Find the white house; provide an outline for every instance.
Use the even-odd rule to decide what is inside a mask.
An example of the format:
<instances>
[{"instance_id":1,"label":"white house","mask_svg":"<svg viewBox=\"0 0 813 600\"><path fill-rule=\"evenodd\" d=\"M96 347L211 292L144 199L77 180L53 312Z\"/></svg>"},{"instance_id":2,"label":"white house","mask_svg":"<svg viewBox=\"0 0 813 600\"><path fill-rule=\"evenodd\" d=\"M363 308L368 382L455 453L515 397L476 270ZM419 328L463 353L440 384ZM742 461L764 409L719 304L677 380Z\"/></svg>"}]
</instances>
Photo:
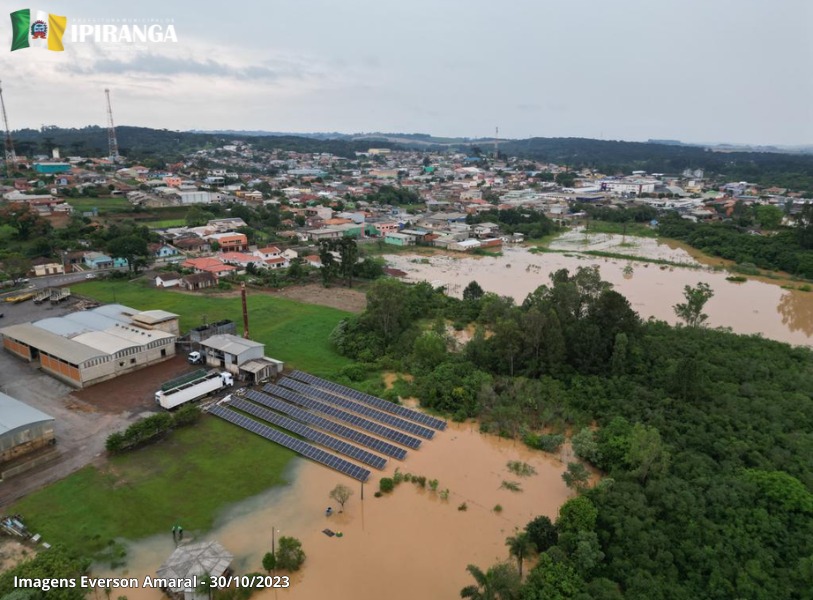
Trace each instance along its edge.
<instances>
[{"instance_id":1,"label":"white house","mask_svg":"<svg viewBox=\"0 0 813 600\"><path fill-rule=\"evenodd\" d=\"M155 287L178 287L181 283L182 275L176 272L163 272L156 275L155 280Z\"/></svg>"}]
</instances>

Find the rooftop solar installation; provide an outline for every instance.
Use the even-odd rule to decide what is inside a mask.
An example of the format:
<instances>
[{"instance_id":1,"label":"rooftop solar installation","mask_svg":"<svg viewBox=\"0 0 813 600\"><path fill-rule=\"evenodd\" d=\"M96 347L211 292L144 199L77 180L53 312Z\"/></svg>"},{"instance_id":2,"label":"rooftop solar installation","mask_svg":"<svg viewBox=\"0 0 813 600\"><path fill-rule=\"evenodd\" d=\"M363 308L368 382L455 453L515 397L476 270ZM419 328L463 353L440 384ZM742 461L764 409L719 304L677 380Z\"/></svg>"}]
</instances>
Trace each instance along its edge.
<instances>
[{"instance_id":1,"label":"rooftop solar installation","mask_svg":"<svg viewBox=\"0 0 813 600\"><path fill-rule=\"evenodd\" d=\"M335 456L306 442L299 440L232 410L217 405L209 408L209 413L214 415L292 450L308 458L333 469L359 481L364 482L369 479L371 472L367 469L354 464L344 459Z\"/></svg>"},{"instance_id":2,"label":"rooftop solar installation","mask_svg":"<svg viewBox=\"0 0 813 600\"><path fill-rule=\"evenodd\" d=\"M325 391L308 384L288 378L283 378L279 384L322 401L333 404L388 425L427 439L432 439L435 434L434 430L368 406Z\"/></svg>"},{"instance_id":3,"label":"rooftop solar installation","mask_svg":"<svg viewBox=\"0 0 813 600\"><path fill-rule=\"evenodd\" d=\"M274 384L266 384L263 389L264 392L271 394L288 402L309 409L314 410L331 417L345 422L385 438L412 449L420 448L421 440L362 417L342 410L332 405L323 403L313 399L306 397L291 390Z\"/></svg>"},{"instance_id":4,"label":"rooftop solar installation","mask_svg":"<svg viewBox=\"0 0 813 600\"><path fill-rule=\"evenodd\" d=\"M296 370L291 373L290 377L326 390L366 404L438 430L446 430L446 421L394 403L315 376Z\"/></svg>"},{"instance_id":5,"label":"rooftop solar installation","mask_svg":"<svg viewBox=\"0 0 813 600\"><path fill-rule=\"evenodd\" d=\"M404 449L336 422L324 418L266 394L249 389L246 393L247 398L266 407L285 414L299 421L310 424L372 449L385 455L402 460L406 457L406 453Z\"/></svg>"},{"instance_id":6,"label":"rooftop solar installation","mask_svg":"<svg viewBox=\"0 0 813 600\"><path fill-rule=\"evenodd\" d=\"M345 455L358 461L376 468L382 469L386 466L387 460L370 452L311 428L306 425L245 400L238 399L231 402L231 407L248 413L272 424L281 427L310 441Z\"/></svg>"}]
</instances>

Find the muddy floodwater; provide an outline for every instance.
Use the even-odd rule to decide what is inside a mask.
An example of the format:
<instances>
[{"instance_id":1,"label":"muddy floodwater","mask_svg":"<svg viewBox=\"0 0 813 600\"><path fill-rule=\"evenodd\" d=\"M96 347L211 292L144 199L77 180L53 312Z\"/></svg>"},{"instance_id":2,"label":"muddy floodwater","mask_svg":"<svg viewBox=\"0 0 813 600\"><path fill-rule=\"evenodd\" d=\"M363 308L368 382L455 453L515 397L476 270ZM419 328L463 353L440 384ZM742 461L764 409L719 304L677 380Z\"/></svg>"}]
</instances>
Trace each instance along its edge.
<instances>
[{"instance_id":1,"label":"muddy floodwater","mask_svg":"<svg viewBox=\"0 0 813 600\"><path fill-rule=\"evenodd\" d=\"M584 244L585 235L554 241L558 249L572 248L573 254L559 252L533 253L523 247L506 247L500 257L477 257L441 255L426 257L402 254L385 257L390 265L407 273L406 281L427 281L436 286L445 285L450 294L460 297L465 286L475 279L485 291L513 297L519 303L540 285L550 284L550 274L564 267L572 272L581 266L598 266L602 277L627 298L635 310L644 318L652 317L672 323L677 321L672 307L683 300L684 286L704 282L710 285L715 294L703 311L709 315L708 325L712 327L730 327L735 333L760 334L764 337L797 345L809 345L813 334L813 292L783 289L779 285L751 280L741 283L725 281L728 273L709 269L698 263L684 250L663 245L652 239L626 237L625 245L620 245L620 236L591 236L591 243ZM614 259L578 254L584 248L616 253L625 253L694 265L698 268L668 266L628 259Z\"/></svg>"},{"instance_id":2,"label":"muddy floodwater","mask_svg":"<svg viewBox=\"0 0 813 600\"><path fill-rule=\"evenodd\" d=\"M302 570L292 576L290 589L258 592L256 598L390 600L459 597L459 590L471 582L465 566L471 563L485 568L508 557L504 539L541 513L555 519L558 509L570 495L560 476L566 470L562 458L529 449L521 443L479 433L476 423L453 424L401 461L391 459L385 472L374 472L371 482L365 485L363 502L360 484L319 465L296 458L290 474L294 482L229 508L218 520L214 529L202 537L219 541L235 556L233 567L238 574L261 570L261 556L271 548L271 530L300 539L308 558ZM130 544L127 568L115 573L94 569L105 576L142 577L153 574L175 547L168 526L166 534ZM440 498L440 494L404 481L390 494L375 499L379 476L391 475L398 466L401 471L439 480L438 490L449 489L448 501ZM328 505L338 512L338 505L327 497L330 490L338 483L347 484L354 492L343 513L324 516ZM112 598L122 594L133 600L161 598L159 590L114 590ZM506 464L515 459L532 465L537 474L521 478L509 471ZM502 487L502 481L518 482L522 491L511 491ZM321 531L326 528L343 533L342 537L328 537Z\"/></svg>"}]
</instances>

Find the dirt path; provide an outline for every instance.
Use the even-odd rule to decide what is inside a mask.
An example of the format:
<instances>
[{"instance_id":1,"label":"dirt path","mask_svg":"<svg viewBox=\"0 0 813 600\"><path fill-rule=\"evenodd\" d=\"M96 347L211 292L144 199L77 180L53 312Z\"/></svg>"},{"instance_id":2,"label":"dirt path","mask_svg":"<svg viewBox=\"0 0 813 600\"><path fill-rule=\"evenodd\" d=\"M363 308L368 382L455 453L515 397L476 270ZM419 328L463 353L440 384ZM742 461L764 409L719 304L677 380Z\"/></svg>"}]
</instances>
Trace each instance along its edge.
<instances>
[{"instance_id":1,"label":"dirt path","mask_svg":"<svg viewBox=\"0 0 813 600\"><path fill-rule=\"evenodd\" d=\"M366 309L366 295L360 290L341 287L326 288L318 284L308 284L300 286L294 286L271 292L265 292L273 295L311 304L327 306L354 313L360 313Z\"/></svg>"}]
</instances>

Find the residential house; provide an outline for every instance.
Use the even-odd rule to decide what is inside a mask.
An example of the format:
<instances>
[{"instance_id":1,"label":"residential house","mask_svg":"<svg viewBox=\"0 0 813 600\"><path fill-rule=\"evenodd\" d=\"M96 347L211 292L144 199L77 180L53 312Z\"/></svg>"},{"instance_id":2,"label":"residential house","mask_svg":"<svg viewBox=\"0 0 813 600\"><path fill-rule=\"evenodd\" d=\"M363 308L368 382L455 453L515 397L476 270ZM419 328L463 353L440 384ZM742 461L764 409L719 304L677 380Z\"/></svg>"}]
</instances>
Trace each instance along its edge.
<instances>
[{"instance_id":1,"label":"residential house","mask_svg":"<svg viewBox=\"0 0 813 600\"><path fill-rule=\"evenodd\" d=\"M235 232L228 232L224 233L217 233L206 236L205 237L210 243L216 241L220 245L220 250L228 252L232 251L237 252L246 251L248 248L248 240L246 234Z\"/></svg>"},{"instance_id":2,"label":"residential house","mask_svg":"<svg viewBox=\"0 0 813 600\"><path fill-rule=\"evenodd\" d=\"M49 275L64 274L64 267L62 263L52 258L39 257L32 260L32 267L31 272L35 277Z\"/></svg>"},{"instance_id":3,"label":"residential house","mask_svg":"<svg viewBox=\"0 0 813 600\"><path fill-rule=\"evenodd\" d=\"M103 269L112 268L114 264L113 258L104 254L97 252L84 252L83 261L86 266L92 269Z\"/></svg>"},{"instance_id":4,"label":"residential house","mask_svg":"<svg viewBox=\"0 0 813 600\"><path fill-rule=\"evenodd\" d=\"M233 265L238 267L242 270L245 270L249 265L253 265L258 268L263 268L263 260L259 257L255 255L241 252L222 252L217 256L222 262L228 265Z\"/></svg>"},{"instance_id":5,"label":"residential house","mask_svg":"<svg viewBox=\"0 0 813 600\"><path fill-rule=\"evenodd\" d=\"M173 240L173 245L180 250L183 251L195 253L204 253L210 251L210 242L196 235L186 237L180 238Z\"/></svg>"},{"instance_id":6,"label":"residential house","mask_svg":"<svg viewBox=\"0 0 813 600\"><path fill-rule=\"evenodd\" d=\"M277 256L279 257L270 258L263 261L266 268L274 269L287 268L290 264L288 259L282 256Z\"/></svg>"},{"instance_id":7,"label":"residential house","mask_svg":"<svg viewBox=\"0 0 813 600\"><path fill-rule=\"evenodd\" d=\"M279 257L283 254L280 248L276 246L268 246L263 248L259 248L253 252L253 255L265 260Z\"/></svg>"},{"instance_id":8,"label":"residential house","mask_svg":"<svg viewBox=\"0 0 813 600\"><path fill-rule=\"evenodd\" d=\"M235 266L224 264L220 259L209 257L202 258L193 258L185 260L181 265L184 268L190 269L197 273L201 273L206 272L211 273L218 278L237 271Z\"/></svg>"},{"instance_id":9,"label":"residential house","mask_svg":"<svg viewBox=\"0 0 813 600\"><path fill-rule=\"evenodd\" d=\"M390 233L387 233L384 238L384 243L397 246L406 246L415 244L415 238L412 236L403 234L401 233L394 232Z\"/></svg>"},{"instance_id":10,"label":"residential house","mask_svg":"<svg viewBox=\"0 0 813 600\"><path fill-rule=\"evenodd\" d=\"M374 223L372 224L378 232L381 237L385 236L390 233L394 233L399 231L399 226L397 222L381 222L379 223Z\"/></svg>"},{"instance_id":11,"label":"residential house","mask_svg":"<svg viewBox=\"0 0 813 600\"><path fill-rule=\"evenodd\" d=\"M213 273L207 272L201 272L194 274L184 276L181 280L180 286L189 291L193 291L213 287L217 285L217 278Z\"/></svg>"},{"instance_id":12,"label":"residential house","mask_svg":"<svg viewBox=\"0 0 813 600\"><path fill-rule=\"evenodd\" d=\"M306 264L312 267L318 268L322 268L322 263L319 255L311 255L305 256L303 260L304 260Z\"/></svg>"},{"instance_id":13,"label":"residential house","mask_svg":"<svg viewBox=\"0 0 813 600\"><path fill-rule=\"evenodd\" d=\"M152 256L159 258L166 258L178 255L179 253L177 249L170 245L165 243L156 243L148 245L148 249Z\"/></svg>"},{"instance_id":14,"label":"residential house","mask_svg":"<svg viewBox=\"0 0 813 600\"><path fill-rule=\"evenodd\" d=\"M155 287L176 287L181 285L182 275L176 272L161 272L155 276Z\"/></svg>"}]
</instances>

